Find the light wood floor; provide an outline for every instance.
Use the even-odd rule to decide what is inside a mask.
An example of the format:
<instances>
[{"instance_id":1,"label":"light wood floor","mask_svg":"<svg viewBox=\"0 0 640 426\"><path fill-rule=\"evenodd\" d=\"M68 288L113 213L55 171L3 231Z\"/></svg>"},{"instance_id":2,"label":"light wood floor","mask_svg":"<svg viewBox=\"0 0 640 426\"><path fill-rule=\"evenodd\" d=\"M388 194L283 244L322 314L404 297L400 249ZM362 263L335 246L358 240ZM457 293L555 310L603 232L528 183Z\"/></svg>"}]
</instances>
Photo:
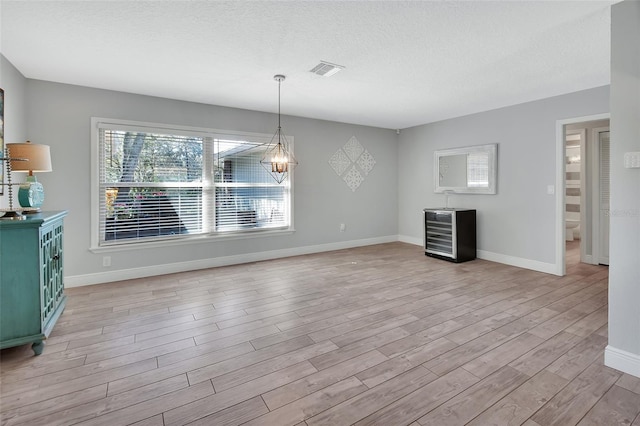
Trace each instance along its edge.
<instances>
[{"instance_id":1,"label":"light wood floor","mask_svg":"<svg viewBox=\"0 0 640 426\"><path fill-rule=\"evenodd\" d=\"M28 345L1 351L1 424L52 425L232 425L464 425L640 425L640 380L603 365L603 351L607 343L607 267L579 264L570 245L568 275L563 278L481 260L457 264L425 257L420 247L399 243L381 245L67 290L68 306L47 342L43 355L34 358Z\"/></svg>"}]
</instances>

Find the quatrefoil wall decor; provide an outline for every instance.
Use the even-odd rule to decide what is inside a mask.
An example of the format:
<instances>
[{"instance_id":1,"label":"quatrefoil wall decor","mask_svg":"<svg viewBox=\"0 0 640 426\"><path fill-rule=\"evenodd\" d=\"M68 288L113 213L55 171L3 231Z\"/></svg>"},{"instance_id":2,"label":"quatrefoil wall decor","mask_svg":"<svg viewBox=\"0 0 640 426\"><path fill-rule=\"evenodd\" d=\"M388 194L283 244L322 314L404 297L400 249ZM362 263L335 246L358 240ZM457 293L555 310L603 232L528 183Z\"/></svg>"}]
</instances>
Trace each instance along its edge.
<instances>
[{"instance_id":1,"label":"quatrefoil wall decor","mask_svg":"<svg viewBox=\"0 0 640 426\"><path fill-rule=\"evenodd\" d=\"M356 191L376 164L374 157L362 145L355 136L352 136L343 147L338 149L329 160L329 164L338 176L342 178L346 185L354 192Z\"/></svg>"}]
</instances>

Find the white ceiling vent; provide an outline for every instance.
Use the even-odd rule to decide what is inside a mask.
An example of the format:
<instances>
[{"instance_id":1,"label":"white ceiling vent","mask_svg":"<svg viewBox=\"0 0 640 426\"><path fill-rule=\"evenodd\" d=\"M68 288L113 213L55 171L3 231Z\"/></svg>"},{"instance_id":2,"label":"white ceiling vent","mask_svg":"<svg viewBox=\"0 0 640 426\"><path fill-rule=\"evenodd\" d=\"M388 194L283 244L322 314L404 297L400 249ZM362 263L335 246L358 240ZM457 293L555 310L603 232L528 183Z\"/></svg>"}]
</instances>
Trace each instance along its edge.
<instances>
[{"instance_id":1,"label":"white ceiling vent","mask_svg":"<svg viewBox=\"0 0 640 426\"><path fill-rule=\"evenodd\" d=\"M323 60L309 71L313 73L322 76L329 77L344 69L346 67L339 65L335 64L324 61Z\"/></svg>"}]
</instances>

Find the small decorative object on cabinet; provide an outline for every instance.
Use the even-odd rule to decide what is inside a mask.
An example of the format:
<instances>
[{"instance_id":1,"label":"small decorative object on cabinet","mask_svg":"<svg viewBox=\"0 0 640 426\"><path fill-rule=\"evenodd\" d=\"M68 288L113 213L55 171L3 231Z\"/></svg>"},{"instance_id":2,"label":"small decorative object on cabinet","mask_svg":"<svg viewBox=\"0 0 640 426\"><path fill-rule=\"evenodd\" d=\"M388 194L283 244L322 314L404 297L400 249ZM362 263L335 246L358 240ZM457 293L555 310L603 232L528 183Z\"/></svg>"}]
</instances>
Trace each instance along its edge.
<instances>
[{"instance_id":1,"label":"small decorative object on cabinet","mask_svg":"<svg viewBox=\"0 0 640 426\"><path fill-rule=\"evenodd\" d=\"M44 212L30 215L24 221L0 220L0 326L0 349L31 343L35 354L40 355L43 349L43 340L47 338L64 309L66 302L63 279L63 222L66 212Z\"/></svg>"},{"instance_id":2,"label":"small decorative object on cabinet","mask_svg":"<svg viewBox=\"0 0 640 426\"><path fill-rule=\"evenodd\" d=\"M425 255L455 262L462 262L476 259L476 210L447 208L426 208L424 212L424 232L425 238L424 243Z\"/></svg>"}]
</instances>

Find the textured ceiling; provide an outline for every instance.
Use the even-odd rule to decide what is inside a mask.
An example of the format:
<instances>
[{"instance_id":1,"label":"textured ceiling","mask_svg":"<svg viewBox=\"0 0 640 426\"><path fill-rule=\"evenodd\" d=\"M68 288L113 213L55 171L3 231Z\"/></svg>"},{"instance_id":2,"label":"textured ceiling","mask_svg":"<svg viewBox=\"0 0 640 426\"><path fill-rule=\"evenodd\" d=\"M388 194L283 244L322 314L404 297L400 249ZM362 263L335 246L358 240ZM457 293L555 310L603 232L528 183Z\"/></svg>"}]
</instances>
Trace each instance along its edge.
<instances>
[{"instance_id":1,"label":"textured ceiling","mask_svg":"<svg viewBox=\"0 0 640 426\"><path fill-rule=\"evenodd\" d=\"M448 118L609 84L610 78L610 5L616 1L199 1L24 1L0 0L1 51L26 77L203 103L271 112L277 111L277 85L272 75L282 73L288 77L282 85L282 114L399 129ZM321 77L308 72L321 60L344 65L346 69L332 77Z\"/></svg>"}]
</instances>

